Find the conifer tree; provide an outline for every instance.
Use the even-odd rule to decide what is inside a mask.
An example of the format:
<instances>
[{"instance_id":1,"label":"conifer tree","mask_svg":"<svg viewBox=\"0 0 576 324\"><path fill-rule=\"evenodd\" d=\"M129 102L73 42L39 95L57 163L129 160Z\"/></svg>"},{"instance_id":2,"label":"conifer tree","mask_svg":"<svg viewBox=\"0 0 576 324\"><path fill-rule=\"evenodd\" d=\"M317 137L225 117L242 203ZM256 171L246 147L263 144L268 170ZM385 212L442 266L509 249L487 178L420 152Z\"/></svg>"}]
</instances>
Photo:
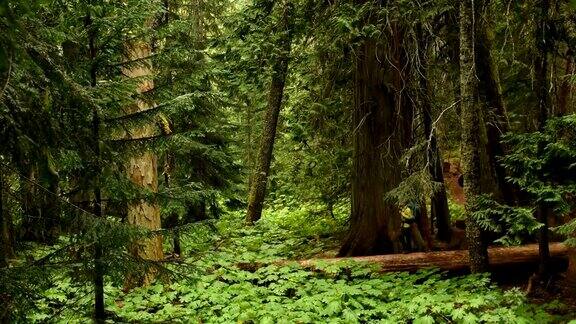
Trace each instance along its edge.
<instances>
[{"instance_id":1,"label":"conifer tree","mask_svg":"<svg viewBox=\"0 0 576 324\"><path fill-rule=\"evenodd\" d=\"M280 112L281 110L284 91L288 70L288 66L294 31L293 15L294 7L290 1L284 1L281 5L280 12L281 18L276 32L278 33L278 52L272 57L271 78L269 89L269 94L266 113L260 144L260 148L251 179L251 186L248 201L248 208L246 218L247 223L253 223L260 219L261 217L270 168Z\"/></svg>"},{"instance_id":2,"label":"conifer tree","mask_svg":"<svg viewBox=\"0 0 576 324\"><path fill-rule=\"evenodd\" d=\"M125 67L122 72L124 76L137 80L137 94L149 93L154 89L153 74L150 58L152 54L150 41L137 39L126 44L127 60L129 66ZM140 154L130 157L125 168L129 178L133 183L154 193L158 193L158 165L157 158L153 152L147 150ZM161 221L159 205L155 200L150 201L138 200L128 203L127 216L128 223L154 230L161 229ZM162 238L159 234L147 241L139 242L133 249L133 253L139 257L150 260L159 260L163 259ZM127 140L141 140L156 135L156 124L140 125L127 131ZM126 110L126 115L144 113L150 108L151 103L145 99L138 99L136 103L131 104ZM143 279L145 283L149 283L153 277L146 275ZM151 25L148 21L145 25Z\"/></svg>"},{"instance_id":3,"label":"conifer tree","mask_svg":"<svg viewBox=\"0 0 576 324\"><path fill-rule=\"evenodd\" d=\"M478 21L480 12L483 8L482 3L471 1L462 1L460 7L460 84L462 103L462 161L464 173L464 190L466 197L466 234L470 258L470 267L472 272L485 272L488 268L488 260L487 243L482 233L482 229L473 215L476 210L478 196L487 191L486 182L482 181L482 177L489 176L482 167L482 159L486 154L483 144L483 122L478 94L478 82L476 78L477 72L474 47L475 39L475 28L474 21Z\"/></svg>"}]
</instances>

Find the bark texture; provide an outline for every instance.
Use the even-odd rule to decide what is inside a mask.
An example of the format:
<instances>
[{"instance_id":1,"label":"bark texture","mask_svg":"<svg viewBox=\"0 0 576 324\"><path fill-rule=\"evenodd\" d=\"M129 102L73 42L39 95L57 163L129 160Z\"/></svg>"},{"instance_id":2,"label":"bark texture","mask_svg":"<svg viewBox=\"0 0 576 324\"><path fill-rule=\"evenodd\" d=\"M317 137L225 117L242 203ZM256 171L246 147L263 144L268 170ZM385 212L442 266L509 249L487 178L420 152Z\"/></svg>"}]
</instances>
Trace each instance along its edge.
<instances>
[{"instance_id":1,"label":"bark texture","mask_svg":"<svg viewBox=\"0 0 576 324\"><path fill-rule=\"evenodd\" d=\"M550 19L549 15L550 7L550 0L537 0L536 5L535 16L537 25L535 32L535 38L537 53L534 64L536 97L538 102L536 125L537 130L542 131L551 113L550 104L551 102L548 87L548 73L549 69L548 58L549 49L551 45L549 37ZM550 256L549 245L549 217L551 208L542 201L536 211L536 219L545 225L539 231L538 236L538 240L540 248L540 264L538 273L542 278L548 275L548 268ZM543 151L544 147L539 147L538 150Z\"/></svg>"},{"instance_id":2,"label":"bark texture","mask_svg":"<svg viewBox=\"0 0 576 324\"><path fill-rule=\"evenodd\" d=\"M395 92L393 86L400 79L391 65L404 66L398 62L401 57L400 42L400 33L391 32L392 40L388 47L380 43L375 39L365 39L356 50L354 107L353 118L353 160L351 214L349 234L339 252L340 256L372 255L398 251L401 232L401 218L398 205L385 199L386 194L401 182L400 166L399 162L402 144L407 138L400 125L406 124L399 115L403 106ZM393 63L385 59L379 59L387 56ZM391 29L398 31L395 27Z\"/></svg>"},{"instance_id":3,"label":"bark texture","mask_svg":"<svg viewBox=\"0 0 576 324\"><path fill-rule=\"evenodd\" d=\"M491 19L490 18L489 1L485 0L480 8L479 16L480 20L476 23L475 36L475 58L477 75L479 83L479 93L483 116L486 125L487 139L486 149L488 160L488 169L495 178L496 184L494 195L497 199L500 199L509 204L513 204L515 199L514 189L506 180L506 171L498 161L498 157L503 156L506 151L502 143L502 135L509 131L509 123L507 115L507 111L501 88L498 67L492 54L492 44L493 40Z\"/></svg>"},{"instance_id":4,"label":"bark texture","mask_svg":"<svg viewBox=\"0 0 576 324\"><path fill-rule=\"evenodd\" d=\"M466 235L468 244L470 269L474 273L488 271L488 259L487 246L484 240L480 226L472 216L476 209L474 200L483 193L481 177L482 168L481 162L483 146L481 139L481 127L483 123L481 116L480 104L478 100L478 85L476 71L474 44L474 22L478 20L478 8L482 8L473 0L463 0L460 4L460 71L462 134L462 163L464 178L464 190L466 198Z\"/></svg>"},{"instance_id":5,"label":"bark texture","mask_svg":"<svg viewBox=\"0 0 576 324\"><path fill-rule=\"evenodd\" d=\"M548 70L549 72L548 56L550 44L549 34L550 22L549 23L550 0L537 0L535 13L536 27L534 36L537 50L534 62L535 82L535 90L538 103L535 130L542 130L550 114L550 100L548 90Z\"/></svg>"},{"instance_id":6,"label":"bark texture","mask_svg":"<svg viewBox=\"0 0 576 324\"><path fill-rule=\"evenodd\" d=\"M435 129L433 128L431 100L429 91L428 74L427 75L428 67L427 43L423 38L422 32L420 35L419 57L421 64L420 79L419 81L420 85L421 97L419 101L424 129L424 135L427 142L426 157L428 168L431 178L438 186L437 190L432 193L431 200L431 219L435 221L437 232L437 238L442 241L449 242L451 237L451 225L446 188L444 181L443 167L443 163L439 148Z\"/></svg>"},{"instance_id":7,"label":"bark texture","mask_svg":"<svg viewBox=\"0 0 576 324\"><path fill-rule=\"evenodd\" d=\"M305 267L313 266L316 261L331 262L340 262L344 259L348 259L360 262L376 263L381 265L380 271L384 272L407 271L415 271L419 269L434 267L444 270L458 270L467 268L471 262L469 254L466 250L459 250L455 251L431 252L421 252L404 254L384 255L344 258L318 259L306 260L298 262ZM536 264L538 261L538 246L535 244L513 247L500 247L487 249L490 261L490 266L521 264ZM555 243L550 245L551 251L552 258L566 259L569 254L569 249L563 243Z\"/></svg>"},{"instance_id":8,"label":"bark texture","mask_svg":"<svg viewBox=\"0 0 576 324\"><path fill-rule=\"evenodd\" d=\"M144 41L138 41L127 44L128 62L136 62L135 65L123 68L123 74L129 78L137 78L141 79L137 89L139 94L151 91L154 86L152 79L152 68L149 58L151 54L151 47L149 43ZM158 171L157 158L153 152L145 151L140 154L131 157L125 166L128 177L135 184L152 192L158 192ZM127 219L129 224L140 226L152 230L157 230L161 228L160 210L157 202L141 199L128 203ZM149 260L163 260L162 235L156 235L151 238L139 241L132 249L132 253L141 258ZM145 138L155 135L155 128L153 124L129 130L127 137L131 139ZM150 108L151 104L140 98L134 105L126 109L128 114L144 111ZM152 274L147 274L143 280L142 284L148 284L153 278Z\"/></svg>"},{"instance_id":9,"label":"bark texture","mask_svg":"<svg viewBox=\"0 0 576 324\"><path fill-rule=\"evenodd\" d=\"M268 103L264 120L264 127L260 141L260 148L253 173L251 179L251 186L248 199L248 206L246 218L247 223L252 224L261 218L272 157L279 116L281 109L292 41L292 16L293 6L289 1L284 3L282 21L278 31L281 36L279 39L279 53L273 58L272 75L269 92Z\"/></svg>"}]
</instances>

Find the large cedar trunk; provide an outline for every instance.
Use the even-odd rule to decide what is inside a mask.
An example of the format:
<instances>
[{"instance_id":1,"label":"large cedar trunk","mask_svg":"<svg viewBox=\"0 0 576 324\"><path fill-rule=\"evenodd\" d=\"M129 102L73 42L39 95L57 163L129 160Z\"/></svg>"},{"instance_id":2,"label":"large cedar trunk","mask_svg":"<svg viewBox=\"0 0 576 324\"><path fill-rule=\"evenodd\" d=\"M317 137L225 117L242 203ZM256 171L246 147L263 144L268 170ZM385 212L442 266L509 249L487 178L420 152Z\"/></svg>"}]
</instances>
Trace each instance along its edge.
<instances>
[{"instance_id":1,"label":"large cedar trunk","mask_svg":"<svg viewBox=\"0 0 576 324\"><path fill-rule=\"evenodd\" d=\"M460 3L460 81L462 101L461 105L462 131L462 164L464 176L464 190L466 198L466 235L469 251L470 268L473 273L488 271L488 258L487 247L480 226L471 214L476 211L474 200L483 193L481 158L483 148L481 136L482 122L480 104L478 100L478 86L474 54L474 21L478 21L478 9L483 7L470 0L465 0Z\"/></svg>"},{"instance_id":2,"label":"large cedar trunk","mask_svg":"<svg viewBox=\"0 0 576 324\"><path fill-rule=\"evenodd\" d=\"M133 62L138 62L138 64L130 67L123 68L124 75L129 78L143 78L138 87L139 94L153 90L154 85L152 79L152 70L149 58L151 54L151 47L149 43L142 41L138 41L127 45L128 61ZM147 150L130 158L125 166L128 177L136 185L153 192L158 192L158 173L157 158L152 151ZM161 230L161 221L159 205L155 200L150 201L139 199L128 204L127 219L129 224L136 225L151 230ZM137 256L149 260L163 260L162 236L158 234L150 238L140 241L130 250ZM131 129L127 135L130 139L146 138L155 135L154 125L148 125ZM141 99L126 110L128 114L144 111L150 108L150 103ZM150 275L146 275L142 283L147 285L154 277Z\"/></svg>"},{"instance_id":3,"label":"large cedar trunk","mask_svg":"<svg viewBox=\"0 0 576 324\"><path fill-rule=\"evenodd\" d=\"M279 31L282 35L279 46L280 52L277 56L273 58L272 75L269 92L268 103L264 120L264 127L260 142L260 148L254 169L251 177L246 220L249 224L252 224L260 219L261 217L266 190L276 133L278 121L282 103L292 41L292 21L291 13L293 9L291 2L286 2L283 9L284 11L281 25Z\"/></svg>"},{"instance_id":4,"label":"large cedar trunk","mask_svg":"<svg viewBox=\"0 0 576 324\"><path fill-rule=\"evenodd\" d=\"M399 210L395 203L385 200L385 194L397 186L401 179L399 159L401 152L402 132L398 125L402 124L397 115L394 92L386 82L392 73L392 67L384 60L379 60L384 54L385 47L373 39L367 39L357 48L355 67L355 87L353 121L353 164L351 214L349 234L339 252L340 256L368 255L392 252L399 250L398 239L400 235L401 221Z\"/></svg>"}]
</instances>

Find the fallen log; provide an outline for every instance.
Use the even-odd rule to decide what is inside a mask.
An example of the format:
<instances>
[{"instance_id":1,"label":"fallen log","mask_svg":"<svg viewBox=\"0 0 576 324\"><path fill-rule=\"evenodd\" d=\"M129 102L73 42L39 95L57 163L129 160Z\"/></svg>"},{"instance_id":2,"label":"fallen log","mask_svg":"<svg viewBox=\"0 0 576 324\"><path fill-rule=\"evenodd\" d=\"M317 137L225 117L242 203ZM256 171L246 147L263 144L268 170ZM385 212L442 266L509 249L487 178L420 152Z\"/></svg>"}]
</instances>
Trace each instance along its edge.
<instances>
[{"instance_id":1,"label":"fallen log","mask_svg":"<svg viewBox=\"0 0 576 324\"><path fill-rule=\"evenodd\" d=\"M467 250L459 250L455 251L423 252L416 253L352 257L302 260L298 262L304 267L314 267L315 262L337 262L345 260L352 260L358 262L365 262L379 264L382 272L405 271L412 271L424 268L439 268L443 270L459 270L468 268L469 264L469 256ZM490 266L500 266L517 264L534 263L538 262L539 257L537 244L532 244L514 247L494 247L488 249ZM550 245L550 257L556 259L563 259L568 257L568 248L562 243L554 243Z\"/></svg>"}]
</instances>

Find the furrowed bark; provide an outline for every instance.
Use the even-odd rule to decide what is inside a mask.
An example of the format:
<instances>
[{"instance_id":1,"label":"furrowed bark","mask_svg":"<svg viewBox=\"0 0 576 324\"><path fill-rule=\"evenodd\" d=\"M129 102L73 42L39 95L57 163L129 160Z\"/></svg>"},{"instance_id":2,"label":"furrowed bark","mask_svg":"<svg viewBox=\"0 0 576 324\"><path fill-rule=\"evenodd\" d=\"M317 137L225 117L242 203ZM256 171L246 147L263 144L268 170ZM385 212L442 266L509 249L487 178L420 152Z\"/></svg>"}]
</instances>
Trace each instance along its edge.
<instances>
[{"instance_id":1,"label":"furrowed bark","mask_svg":"<svg viewBox=\"0 0 576 324\"><path fill-rule=\"evenodd\" d=\"M264 127L260 142L260 148L253 173L251 179L251 186L248 199L248 206L246 218L246 223L253 224L261 218L270 168L278 121L282 103L287 73L292 42L292 16L293 6L291 2L284 3L282 23L279 32L281 33L280 42L280 52L274 59L272 70L272 79L270 85L268 100L268 104L264 121Z\"/></svg>"},{"instance_id":2,"label":"furrowed bark","mask_svg":"<svg viewBox=\"0 0 576 324\"><path fill-rule=\"evenodd\" d=\"M479 225L472 215L476 210L475 199L482 194L481 185L481 131L481 113L477 95L478 87L476 76L474 45L474 21L478 21L478 5L475 5L474 0L463 0L460 4L460 81L462 101L461 105L462 131L462 159L464 178L464 190L466 197L466 235L469 251L470 270L474 273L488 271L488 257L487 248Z\"/></svg>"},{"instance_id":3,"label":"furrowed bark","mask_svg":"<svg viewBox=\"0 0 576 324\"><path fill-rule=\"evenodd\" d=\"M139 40L126 44L127 61L139 63L135 65L122 67L123 74L128 78L138 78L140 82L137 89L138 94L149 92L154 88L153 73L150 60L151 52L151 44L144 40ZM128 178L136 185L155 194L158 190L158 171L157 158L153 152L148 149L141 153L130 157L125 166ZM148 201L143 199L139 199L128 203L127 219L128 223L151 230L161 229L161 221L159 205L155 200ZM130 251L136 256L148 260L156 261L164 258L161 235L137 241ZM130 129L127 135L128 139L141 139L156 135L155 125L147 125ZM127 114L131 114L146 111L154 105L140 98L135 104L125 110ZM138 280L138 284L148 285L154 278L154 273L150 272L144 275Z\"/></svg>"},{"instance_id":4,"label":"furrowed bark","mask_svg":"<svg viewBox=\"0 0 576 324\"><path fill-rule=\"evenodd\" d=\"M353 162L351 212L349 233L339 252L340 256L370 255L398 251L401 231L401 219L399 209L395 203L384 199L387 192L397 187L401 180L399 161L403 139L406 136L401 127L403 123L396 111L397 106L401 105L394 90L389 84L388 80L400 80L401 78L393 75L393 68L387 61L377 59L388 53L391 60L399 60L401 53L398 27L394 25L391 37L396 37L396 42L392 41L388 48L376 39L365 39L356 50L353 125Z\"/></svg>"},{"instance_id":5,"label":"furrowed bark","mask_svg":"<svg viewBox=\"0 0 576 324\"><path fill-rule=\"evenodd\" d=\"M506 180L506 171L498 161L498 157L505 155L505 149L502 143L502 135L509 131L509 123L505 104L501 88L498 67L492 54L492 46L493 38L491 30L489 0L485 0L479 14L480 20L476 22L475 39L475 57L477 76L479 80L479 93L482 104L482 110L486 125L487 139L487 143L486 148L488 160L488 167L490 171L494 176L496 181L495 196L508 204L514 204L515 198L514 189Z\"/></svg>"}]
</instances>

